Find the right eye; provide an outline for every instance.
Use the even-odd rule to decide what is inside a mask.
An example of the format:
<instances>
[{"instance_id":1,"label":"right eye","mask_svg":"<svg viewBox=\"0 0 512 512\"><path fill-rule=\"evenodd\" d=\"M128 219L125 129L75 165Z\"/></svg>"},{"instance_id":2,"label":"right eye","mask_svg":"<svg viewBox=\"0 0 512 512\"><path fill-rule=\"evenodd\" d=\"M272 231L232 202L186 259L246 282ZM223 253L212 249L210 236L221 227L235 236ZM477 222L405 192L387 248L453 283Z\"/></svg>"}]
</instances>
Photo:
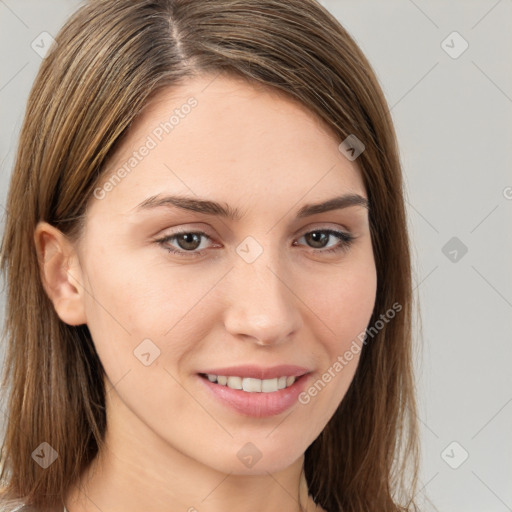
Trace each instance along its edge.
<instances>
[{"instance_id":1,"label":"right eye","mask_svg":"<svg viewBox=\"0 0 512 512\"><path fill-rule=\"evenodd\" d=\"M206 233L199 231L187 231L183 230L156 240L156 243L161 245L171 253L181 256L200 256L204 251L204 249L198 251L196 250L201 244L201 238L204 237L211 241L211 238ZM179 245L179 249L169 247L168 242L176 241Z\"/></svg>"}]
</instances>

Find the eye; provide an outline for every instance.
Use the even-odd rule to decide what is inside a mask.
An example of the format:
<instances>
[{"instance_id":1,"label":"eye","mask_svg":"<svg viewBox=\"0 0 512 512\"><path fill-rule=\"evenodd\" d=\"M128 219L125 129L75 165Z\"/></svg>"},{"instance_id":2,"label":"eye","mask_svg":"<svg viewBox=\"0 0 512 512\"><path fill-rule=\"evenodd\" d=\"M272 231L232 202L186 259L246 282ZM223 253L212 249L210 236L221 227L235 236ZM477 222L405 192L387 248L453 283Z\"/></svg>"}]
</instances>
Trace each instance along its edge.
<instances>
[{"instance_id":1,"label":"eye","mask_svg":"<svg viewBox=\"0 0 512 512\"><path fill-rule=\"evenodd\" d=\"M319 229L305 233L301 238L305 239L307 243L312 244L312 248L317 250L312 251L315 253L331 253L348 250L355 238L353 235L340 231L329 229ZM325 250L326 244L330 237L334 237L338 239L338 242L334 244L331 248Z\"/></svg>"},{"instance_id":2,"label":"eye","mask_svg":"<svg viewBox=\"0 0 512 512\"><path fill-rule=\"evenodd\" d=\"M300 241L303 237L313 250L312 253L333 253L348 250L355 238L352 234L330 229L318 229L306 233L299 238ZM160 244L170 253L185 257L196 257L202 255L205 249L198 250L201 245L201 239L204 238L211 241L211 237L201 231L186 231L184 230L164 237L155 241ZM325 247L328 247L327 243L331 237L335 237L339 241L326 250ZM179 246L169 246L170 242L174 242Z\"/></svg>"},{"instance_id":3,"label":"eye","mask_svg":"<svg viewBox=\"0 0 512 512\"><path fill-rule=\"evenodd\" d=\"M206 233L199 231L181 231L155 241L168 250L168 252L181 256L198 256L202 254L203 250L197 251L198 248L201 244L201 238L211 239ZM170 242L175 240L179 247L179 251L173 248L168 246L168 242Z\"/></svg>"}]
</instances>

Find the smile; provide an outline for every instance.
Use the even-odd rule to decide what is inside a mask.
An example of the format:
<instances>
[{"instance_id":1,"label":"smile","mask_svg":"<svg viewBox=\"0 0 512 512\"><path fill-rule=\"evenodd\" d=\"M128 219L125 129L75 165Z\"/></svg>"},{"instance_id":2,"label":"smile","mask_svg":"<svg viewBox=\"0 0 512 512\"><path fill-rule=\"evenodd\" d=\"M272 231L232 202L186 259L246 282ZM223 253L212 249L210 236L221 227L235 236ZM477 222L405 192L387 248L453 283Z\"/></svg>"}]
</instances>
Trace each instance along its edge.
<instances>
[{"instance_id":1,"label":"smile","mask_svg":"<svg viewBox=\"0 0 512 512\"><path fill-rule=\"evenodd\" d=\"M285 376L269 379L260 379L248 377L230 376L226 376L210 374L202 374L202 376L207 378L211 382L237 390L242 390L249 393L271 393L292 386L296 379L294 376Z\"/></svg>"}]
</instances>

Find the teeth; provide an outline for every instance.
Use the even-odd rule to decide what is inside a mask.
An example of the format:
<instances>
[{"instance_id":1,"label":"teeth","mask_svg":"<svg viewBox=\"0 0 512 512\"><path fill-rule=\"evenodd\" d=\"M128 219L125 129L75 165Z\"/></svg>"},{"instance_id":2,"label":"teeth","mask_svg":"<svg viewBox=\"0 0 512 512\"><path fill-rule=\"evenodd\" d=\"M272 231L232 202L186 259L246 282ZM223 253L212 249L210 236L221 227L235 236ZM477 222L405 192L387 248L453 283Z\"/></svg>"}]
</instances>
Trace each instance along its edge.
<instances>
[{"instance_id":1,"label":"teeth","mask_svg":"<svg viewBox=\"0 0 512 512\"><path fill-rule=\"evenodd\" d=\"M273 392L278 390L278 378L273 378L275 379L262 380L261 383L261 391L264 392Z\"/></svg>"},{"instance_id":2,"label":"teeth","mask_svg":"<svg viewBox=\"0 0 512 512\"><path fill-rule=\"evenodd\" d=\"M224 385L232 389L242 390L246 392L262 392L266 393L273 392L283 389L292 385L296 379L294 376L286 376L270 379L243 378L236 376L219 376L211 374L207 374L207 377L210 382L216 382L221 385Z\"/></svg>"},{"instance_id":3,"label":"teeth","mask_svg":"<svg viewBox=\"0 0 512 512\"><path fill-rule=\"evenodd\" d=\"M231 376L227 378L227 386L233 389L242 389L242 380L240 377L236 376Z\"/></svg>"},{"instance_id":4,"label":"teeth","mask_svg":"<svg viewBox=\"0 0 512 512\"><path fill-rule=\"evenodd\" d=\"M247 392L261 392L262 390L262 380L253 378L244 378L242 382L243 386L243 390Z\"/></svg>"}]
</instances>

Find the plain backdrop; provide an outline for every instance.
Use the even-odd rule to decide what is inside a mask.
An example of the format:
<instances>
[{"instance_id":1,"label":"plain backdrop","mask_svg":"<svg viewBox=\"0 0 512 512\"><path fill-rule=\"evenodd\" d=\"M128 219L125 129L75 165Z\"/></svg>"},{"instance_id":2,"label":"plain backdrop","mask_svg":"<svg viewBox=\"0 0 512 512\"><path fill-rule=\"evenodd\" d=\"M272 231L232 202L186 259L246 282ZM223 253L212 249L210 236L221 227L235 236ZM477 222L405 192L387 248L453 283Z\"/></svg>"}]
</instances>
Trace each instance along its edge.
<instances>
[{"instance_id":1,"label":"plain backdrop","mask_svg":"<svg viewBox=\"0 0 512 512\"><path fill-rule=\"evenodd\" d=\"M414 285L423 324L423 348L419 348L416 368L422 445L421 496L426 494L441 511L466 512L512 512L512 271L512 73L510 53L512 46L512 0L433 1L419 0L369 1L327 0L322 2L340 21L364 51L375 70L389 103L398 135L405 180L409 227L413 247ZM0 202L3 228L4 205L19 132L29 91L42 59L32 45L45 31L54 37L66 19L80 4L71 0L0 0ZM0 423L7 421L3 404ZM5 296L1 293L2 319ZM2 342L0 356L3 360L4 347Z\"/></svg>"}]
</instances>

